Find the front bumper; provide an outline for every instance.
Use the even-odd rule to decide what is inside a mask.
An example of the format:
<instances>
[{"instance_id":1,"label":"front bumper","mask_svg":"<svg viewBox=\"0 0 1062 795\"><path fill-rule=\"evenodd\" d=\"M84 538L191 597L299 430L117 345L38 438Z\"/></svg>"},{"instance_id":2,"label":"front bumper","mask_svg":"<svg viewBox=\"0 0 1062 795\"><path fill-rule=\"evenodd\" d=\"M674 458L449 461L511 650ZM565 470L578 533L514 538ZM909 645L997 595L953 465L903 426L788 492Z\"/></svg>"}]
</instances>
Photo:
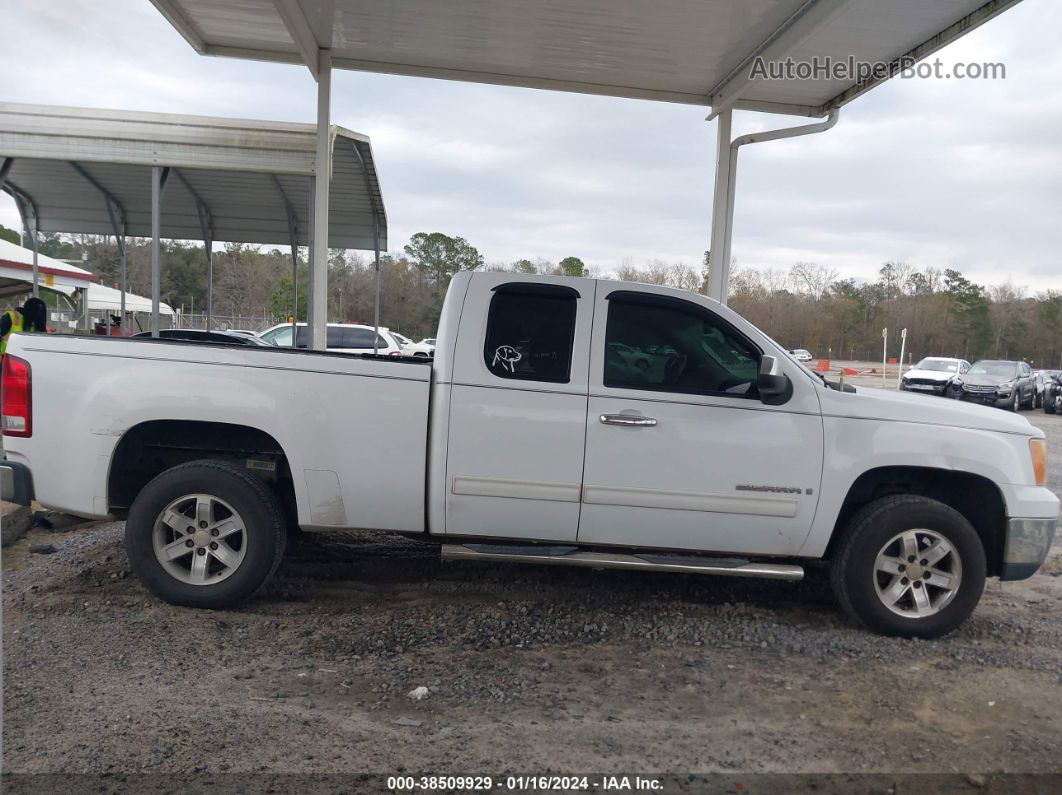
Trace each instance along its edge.
<instances>
[{"instance_id":1,"label":"front bumper","mask_svg":"<svg viewBox=\"0 0 1062 795\"><path fill-rule=\"evenodd\" d=\"M1013 392L1008 392L1005 394L1001 394L994 392L990 393L970 392L963 390L958 394L958 399L962 401L1001 408L1009 408L1012 404L1013 396Z\"/></svg>"},{"instance_id":2,"label":"front bumper","mask_svg":"<svg viewBox=\"0 0 1062 795\"><path fill-rule=\"evenodd\" d=\"M0 461L0 496L3 500L22 505L30 505L35 496L33 484L32 475L28 467L24 464L4 459Z\"/></svg>"},{"instance_id":3,"label":"front bumper","mask_svg":"<svg viewBox=\"0 0 1062 795\"><path fill-rule=\"evenodd\" d=\"M1000 580L1007 581L1027 579L1034 575L1047 558L1054 540L1057 518L1042 518L1032 519L1010 518L1007 523L1006 537L1003 560L1000 572Z\"/></svg>"},{"instance_id":4,"label":"front bumper","mask_svg":"<svg viewBox=\"0 0 1062 795\"><path fill-rule=\"evenodd\" d=\"M910 383L905 381L901 381L901 391L907 391L917 393L937 395L943 395L947 392L948 382L934 383Z\"/></svg>"}]
</instances>

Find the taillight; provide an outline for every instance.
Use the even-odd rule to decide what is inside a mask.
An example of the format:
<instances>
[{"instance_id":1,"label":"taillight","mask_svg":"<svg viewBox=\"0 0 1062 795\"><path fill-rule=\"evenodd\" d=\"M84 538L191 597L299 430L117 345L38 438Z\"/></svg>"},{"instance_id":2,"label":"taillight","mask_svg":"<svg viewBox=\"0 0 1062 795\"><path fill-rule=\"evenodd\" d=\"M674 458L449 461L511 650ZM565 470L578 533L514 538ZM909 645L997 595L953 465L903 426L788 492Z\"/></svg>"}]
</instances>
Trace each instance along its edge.
<instances>
[{"instance_id":1,"label":"taillight","mask_svg":"<svg viewBox=\"0 0 1062 795\"><path fill-rule=\"evenodd\" d=\"M387 355L392 356L400 356L402 355L400 351L392 351Z\"/></svg>"},{"instance_id":2,"label":"taillight","mask_svg":"<svg viewBox=\"0 0 1062 795\"><path fill-rule=\"evenodd\" d=\"M4 436L15 437L30 437L32 433L31 369L28 362L11 354L3 355L2 371L0 369L0 425Z\"/></svg>"}]
</instances>

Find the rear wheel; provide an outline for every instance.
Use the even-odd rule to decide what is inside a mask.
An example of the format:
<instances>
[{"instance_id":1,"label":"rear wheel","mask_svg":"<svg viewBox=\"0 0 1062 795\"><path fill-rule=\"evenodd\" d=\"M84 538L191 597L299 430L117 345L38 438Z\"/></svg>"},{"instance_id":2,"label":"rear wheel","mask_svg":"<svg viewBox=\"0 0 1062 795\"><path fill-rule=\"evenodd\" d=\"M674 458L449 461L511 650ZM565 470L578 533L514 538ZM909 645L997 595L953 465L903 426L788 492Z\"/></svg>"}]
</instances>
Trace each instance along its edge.
<instances>
[{"instance_id":1,"label":"rear wheel","mask_svg":"<svg viewBox=\"0 0 1062 795\"><path fill-rule=\"evenodd\" d=\"M934 639L955 629L974 611L983 590L986 573L985 551L977 532L959 512L935 500L909 494L884 498L868 504L852 518L831 568L831 580L836 596L847 613L859 623L881 634Z\"/></svg>"},{"instance_id":2,"label":"rear wheel","mask_svg":"<svg viewBox=\"0 0 1062 795\"><path fill-rule=\"evenodd\" d=\"M1056 397L1052 394L1047 396L1043 401L1043 411L1048 414L1055 414L1057 409L1056 406Z\"/></svg>"},{"instance_id":3,"label":"rear wheel","mask_svg":"<svg viewBox=\"0 0 1062 795\"><path fill-rule=\"evenodd\" d=\"M131 568L148 589L167 602L185 606L209 608L229 607L252 595L276 569L283 554L285 539L285 517L275 493L261 480L232 464L206 460L183 464L161 473L140 492L130 510L126 525L125 544Z\"/></svg>"}]
</instances>

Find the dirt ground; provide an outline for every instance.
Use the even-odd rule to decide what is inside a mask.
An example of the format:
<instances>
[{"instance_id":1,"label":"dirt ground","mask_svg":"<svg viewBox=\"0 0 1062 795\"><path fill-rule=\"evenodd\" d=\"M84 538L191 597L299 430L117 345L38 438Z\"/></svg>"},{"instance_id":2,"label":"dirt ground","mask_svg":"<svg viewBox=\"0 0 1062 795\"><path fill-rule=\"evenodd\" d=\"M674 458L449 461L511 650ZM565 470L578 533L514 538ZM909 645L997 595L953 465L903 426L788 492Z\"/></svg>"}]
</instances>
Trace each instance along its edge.
<instances>
[{"instance_id":1,"label":"dirt ground","mask_svg":"<svg viewBox=\"0 0 1062 795\"><path fill-rule=\"evenodd\" d=\"M842 619L820 571L797 584L706 577L440 562L433 546L387 534L309 536L293 544L273 584L241 609L212 612L171 607L151 597L128 572L118 522L63 532L34 531L3 553L4 765L12 773L164 774L170 782L187 775L224 773L453 773L457 774L635 772L954 774L959 787L989 787L1004 773L1059 773L1062 762L1062 538L1045 568L1029 582L989 584L979 609L957 633L935 642L884 639L855 628ZM1036 411L1024 415L1047 431L1052 443L1051 486L1062 491L1062 420ZM54 554L29 554L31 544L54 544ZM429 694L416 702L406 694L423 685Z\"/></svg>"}]
</instances>

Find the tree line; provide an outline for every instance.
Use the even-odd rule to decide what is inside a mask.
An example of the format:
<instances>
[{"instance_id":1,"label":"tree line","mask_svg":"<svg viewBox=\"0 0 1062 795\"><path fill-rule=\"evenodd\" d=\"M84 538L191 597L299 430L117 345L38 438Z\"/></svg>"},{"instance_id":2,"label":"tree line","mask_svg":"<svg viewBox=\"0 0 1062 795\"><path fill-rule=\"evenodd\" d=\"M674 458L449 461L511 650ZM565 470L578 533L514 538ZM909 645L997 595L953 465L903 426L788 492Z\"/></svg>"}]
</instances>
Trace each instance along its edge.
<instances>
[{"instance_id":1,"label":"tree line","mask_svg":"<svg viewBox=\"0 0 1062 795\"><path fill-rule=\"evenodd\" d=\"M978 285L955 269L917 268L902 262L885 262L872 281L839 277L837 270L801 261L787 269L733 268L728 304L784 346L806 348L819 357L878 360L882 355L882 328L889 328L889 357L900 356L899 329L907 328L906 352L914 359L935 355L973 359L989 357L1025 359L1039 366L1062 366L1062 291L1046 290L1032 295L1010 282L993 286ZM557 262L543 259L488 263L468 240L438 232L414 234L402 251L380 256L381 324L414 338L434 335L448 281L460 270L485 270L622 279L703 292L708 280L709 258L706 252L698 266L654 260L640 266L628 259L613 273L605 273L572 255ZM245 316L282 322L290 316L293 289L291 253L277 248L229 244L214 253L214 313L219 316ZM329 251L328 312L332 322L372 323L376 273L371 256L337 249ZM162 300L177 308L202 313L206 304L207 266L202 245L163 240L161 254ZM119 256L112 238L88 235L40 235L40 251L56 258L78 261L107 285L118 286ZM143 295L150 295L150 240L127 240L128 290ZM298 271L298 317L304 320L306 311L307 251L300 249ZM0 236L10 237L11 231L0 228Z\"/></svg>"}]
</instances>

